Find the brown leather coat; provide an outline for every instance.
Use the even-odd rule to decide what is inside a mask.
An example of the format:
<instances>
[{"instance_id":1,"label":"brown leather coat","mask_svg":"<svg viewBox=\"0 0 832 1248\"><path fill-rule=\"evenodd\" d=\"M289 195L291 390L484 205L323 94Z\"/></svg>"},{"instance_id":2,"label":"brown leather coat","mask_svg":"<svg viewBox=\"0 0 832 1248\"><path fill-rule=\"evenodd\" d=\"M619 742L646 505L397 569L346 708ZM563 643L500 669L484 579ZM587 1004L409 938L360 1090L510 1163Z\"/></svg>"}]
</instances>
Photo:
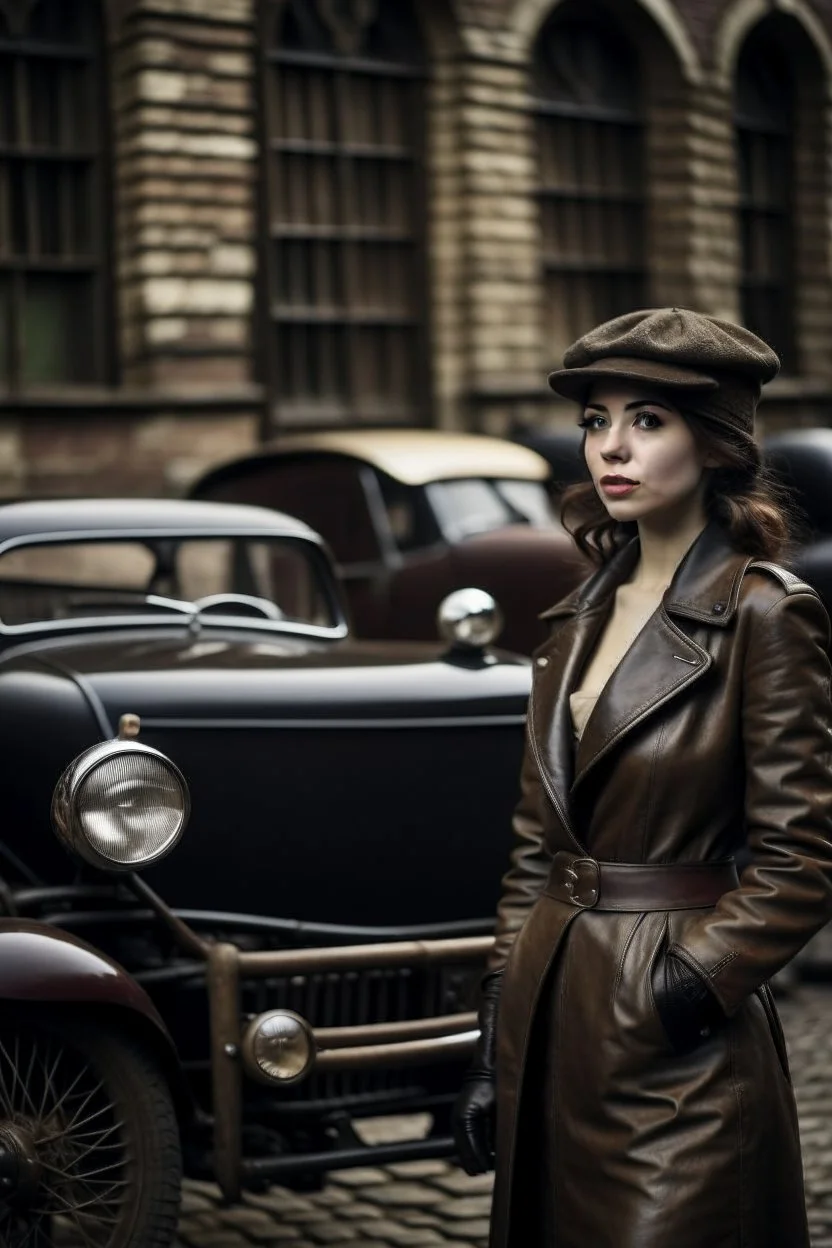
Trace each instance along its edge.
<instances>
[{"instance_id":1,"label":"brown leather coat","mask_svg":"<svg viewBox=\"0 0 832 1248\"><path fill-rule=\"evenodd\" d=\"M606 684L574 756L568 697L611 609L615 588L629 575L639 554L636 541L550 612L552 637L537 651L512 865L505 877L492 968L505 964L498 1031L498 1143L491 1248L808 1248L796 1119L782 1036L766 983L832 914L832 728L828 618L815 592L787 572L736 553L717 524L710 524L682 562L662 603ZM748 856L738 884L710 908L621 913L569 904L546 892L552 855L560 849L619 863L692 863L722 859L744 845ZM684 1056L673 1052L656 1013L649 974L657 957L670 946L705 976L728 1017Z\"/></svg>"}]
</instances>

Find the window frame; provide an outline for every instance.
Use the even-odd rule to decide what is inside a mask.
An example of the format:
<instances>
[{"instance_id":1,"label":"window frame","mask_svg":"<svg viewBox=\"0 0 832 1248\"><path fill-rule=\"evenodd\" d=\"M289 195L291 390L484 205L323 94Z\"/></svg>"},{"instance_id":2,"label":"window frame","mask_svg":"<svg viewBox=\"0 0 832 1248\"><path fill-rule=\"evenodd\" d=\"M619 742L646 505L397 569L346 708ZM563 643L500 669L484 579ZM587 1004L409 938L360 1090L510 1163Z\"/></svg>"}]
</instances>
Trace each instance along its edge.
<instances>
[{"instance_id":1,"label":"window frame","mask_svg":"<svg viewBox=\"0 0 832 1248\"><path fill-rule=\"evenodd\" d=\"M31 35L30 20L41 3L59 5L63 0L40 0L26 12L16 12L12 0L0 0L0 16L4 17L10 33L0 32L0 56L7 61L18 117L8 114L8 139L0 145L0 158L7 168L9 196L4 206L8 232L6 249L0 249L0 279L9 285L8 318L4 336L0 341L0 359L5 358L5 370L0 366L0 399L47 398L70 389L78 392L117 384L116 313L113 285L113 180L108 47L105 13L99 0L86 0L89 12L89 39L77 43L52 42ZM89 369L84 377L26 378L24 318L27 278L42 274L70 278L76 274L89 280L89 295L79 298L84 310L73 318L80 327L67 333L67 356L75 355L81 335L89 338ZM38 143L20 138L21 97L26 90L24 65L44 59L63 64L84 63L83 89L89 113L82 123L92 141L80 147ZM74 242L53 253L32 248L33 220L38 208L32 186L40 166L54 164L69 169L85 169L89 184L82 201L73 208L78 218L87 217L86 231L92 247L82 253L74 249ZM16 249L13 231L12 185L15 178L23 178L27 201L25 221L26 248ZM69 230L65 198L60 229L63 244ZM74 297L67 281L64 297ZM25 112L30 111L24 95Z\"/></svg>"},{"instance_id":2,"label":"window frame","mask_svg":"<svg viewBox=\"0 0 832 1248\"><path fill-rule=\"evenodd\" d=\"M747 112L741 100L741 76L744 56L764 57L773 43L771 32L752 30L741 47L734 71L732 103L733 137L737 171L738 289L742 323L772 344L780 357L783 372L797 372L797 331L795 301L797 292L795 167L797 146L795 128L797 100L793 66L783 51L783 66L791 79L789 100L782 97L777 101L783 122ZM778 224L782 233L779 270L774 277L759 273L749 261L749 240L755 221ZM775 160L786 173L782 179L774 178L766 185L767 195L760 197L755 187L746 185L745 174L749 161L749 146L756 141L758 153L767 139L765 160ZM749 50L749 41L756 38L759 46ZM767 296L769 307L761 309L761 300ZM783 191L781 202L777 203L776 190Z\"/></svg>"},{"instance_id":3,"label":"window frame","mask_svg":"<svg viewBox=\"0 0 832 1248\"><path fill-rule=\"evenodd\" d=\"M541 26L533 46L531 67L531 108L536 134L536 195L542 239L541 274L546 322L550 322L550 290L555 281L567 282L571 289L567 313L562 319L564 341L554 345L562 350L593 325L638 306L646 306L649 283L647 235L649 192L636 193L600 179L594 187L588 179L567 185L546 181L546 142L552 143L553 122L573 123L570 143L576 151L588 126L620 128L637 158L637 169L631 180L644 186L648 167L647 135L648 117L645 97L634 68L637 101L635 105L598 100L582 103L545 95L540 83L544 41L571 27L597 28L601 48L607 39L609 22L605 14L572 6L554 11ZM572 205L576 214L589 206L616 210L620 215L619 230L629 238L631 232L628 217L636 215L638 230L637 258L630 262L608 255L594 261L589 258L586 242L582 239L582 254L576 259L549 251L550 233L546 219L548 207ZM621 37L627 39L634 67L639 57L637 45L622 30ZM595 309L586 324L577 309L581 305ZM614 289L629 290L622 298ZM553 343L547 340L547 349L551 351Z\"/></svg>"},{"instance_id":4,"label":"window frame","mask_svg":"<svg viewBox=\"0 0 832 1248\"><path fill-rule=\"evenodd\" d=\"M428 65L424 47L421 61L410 64L343 52L334 47L328 51L281 48L274 37L286 0L257 0L258 58L258 122L261 157L258 201L260 270L256 299L258 373L266 388L264 433L285 427L429 425L433 397L430 370L430 312L426 220L428 207L426 171L428 110L427 91ZM336 165L336 197L332 202L342 216L349 165L363 156L341 132L324 144L308 138L290 139L275 134L268 124L282 65L331 74L332 88L343 103L351 75L375 78L389 77L411 82L418 93L419 118L413 142L396 153L370 143L363 154L369 160L398 159L409 166L413 202L424 205L424 212L413 211L408 229L398 232L364 223L319 226L278 221L272 185L275 152L331 155ZM412 296L408 312L394 318L382 308L368 312L346 294L348 281L343 254L337 261L342 296L325 315L313 304L293 315L291 306L277 300L279 243L331 239L336 247L384 241L387 234L392 245L401 245L414 260L406 286ZM329 402L302 396L287 396L280 385L278 352L273 345L282 325L306 325L313 334L328 326L342 334L344 370L340 392ZM408 333L405 352L408 372L415 380L413 402L401 404L363 391L354 362L358 333L395 323Z\"/></svg>"}]
</instances>

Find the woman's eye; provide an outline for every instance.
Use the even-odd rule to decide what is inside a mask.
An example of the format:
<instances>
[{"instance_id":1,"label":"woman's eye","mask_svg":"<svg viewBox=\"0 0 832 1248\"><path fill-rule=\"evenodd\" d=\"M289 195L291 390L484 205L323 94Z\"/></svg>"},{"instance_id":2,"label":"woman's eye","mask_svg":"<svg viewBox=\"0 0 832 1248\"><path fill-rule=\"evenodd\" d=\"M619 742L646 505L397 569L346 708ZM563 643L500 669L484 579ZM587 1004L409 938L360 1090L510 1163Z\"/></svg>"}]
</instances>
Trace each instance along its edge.
<instances>
[{"instance_id":1,"label":"woman's eye","mask_svg":"<svg viewBox=\"0 0 832 1248\"><path fill-rule=\"evenodd\" d=\"M604 420L603 416L586 414L580 419L578 423L581 428L589 430L596 430L602 427Z\"/></svg>"},{"instance_id":2,"label":"woman's eye","mask_svg":"<svg viewBox=\"0 0 832 1248\"><path fill-rule=\"evenodd\" d=\"M645 411L639 413L634 423L644 429L653 429L661 427L662 422L658 416L652 412Z\"/></svg>"}]
</instances>

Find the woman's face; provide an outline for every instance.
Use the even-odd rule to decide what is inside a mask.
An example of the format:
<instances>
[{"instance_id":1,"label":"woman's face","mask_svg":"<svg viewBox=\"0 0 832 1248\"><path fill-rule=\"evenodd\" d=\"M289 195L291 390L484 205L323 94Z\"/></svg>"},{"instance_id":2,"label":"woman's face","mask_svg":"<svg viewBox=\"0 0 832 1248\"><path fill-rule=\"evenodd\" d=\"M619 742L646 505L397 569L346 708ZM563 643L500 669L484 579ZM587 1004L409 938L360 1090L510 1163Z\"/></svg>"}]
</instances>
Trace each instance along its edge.
<instances>
[{"instance_id":1,"label":"woman's face","mask_svg":"<svg viewBox=\"0 0 832 1248\"><path fill-rule=\"evenodd\" d=\"M610 516L617 521L648 521L677 522L702 507L704 492L703 468L714 465L711 457L700 448L688 423L668 398L637 384L611 381L597 384L592 387L580 421L585 431L585 457L594 485Z\"/></svg>"}]
</instances>

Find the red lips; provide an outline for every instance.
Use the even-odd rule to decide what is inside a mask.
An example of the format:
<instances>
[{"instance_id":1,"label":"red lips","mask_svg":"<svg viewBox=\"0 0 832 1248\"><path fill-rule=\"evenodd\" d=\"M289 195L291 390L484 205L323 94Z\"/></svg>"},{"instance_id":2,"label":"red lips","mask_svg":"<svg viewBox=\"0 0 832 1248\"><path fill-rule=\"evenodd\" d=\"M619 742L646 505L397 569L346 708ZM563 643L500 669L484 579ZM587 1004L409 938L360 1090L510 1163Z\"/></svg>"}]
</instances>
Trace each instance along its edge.
<instances>
[{"instance_id":1,"label":"red lips","mask_svg":"<svg viewBox=\"0 0 832 1248\"><path fill-rule=\"evenodd\" d=\"M599 488L607 498L624 498L639 488L639 483L618 474L606 474L599 483Z\"/></svg>"}]
</instances>

